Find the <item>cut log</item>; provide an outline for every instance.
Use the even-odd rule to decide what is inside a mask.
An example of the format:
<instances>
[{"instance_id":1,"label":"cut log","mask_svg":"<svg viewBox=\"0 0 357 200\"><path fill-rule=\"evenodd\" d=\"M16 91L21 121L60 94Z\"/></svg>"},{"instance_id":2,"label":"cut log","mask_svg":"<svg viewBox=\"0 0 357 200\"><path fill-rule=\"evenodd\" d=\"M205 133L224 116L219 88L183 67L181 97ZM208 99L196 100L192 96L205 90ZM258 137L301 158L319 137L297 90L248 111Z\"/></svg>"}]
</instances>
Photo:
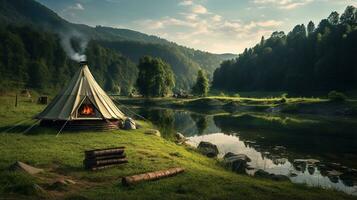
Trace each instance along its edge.
<instances>
[{"instance_id":1,"label":"cut log","mask_svg":"<svg viewBox=\"0 0 357 200\"><path fill-rule=\"evenodd\" d=\"M86 158L87 157L102 156L115 154L119 154L124 152L124 148L126 147L116 147L118 148L103 149L99 149L95 150L85 151Z\"/></svg>"},{"instance_id":2,"label":"cut log","mask_svg":"<svg viewBox=\"0 0 357 200\"><path fill-rule=\"evenodd\" d=\"M163 170L152 172L136 175L124 177L122 179L122 184L126 186L132 185L140 182L159 179L176 175L185 171L185 169L183 168L170 168L172 169Z\"/></svg>"},{"instance_id":3,"label":"cut log","mask_svg":"<svg viewBox=\"0 0 357 200\"><path fill-rule=\"evenodd\" d=\"M93 166L110 165L113 164L119 164L126 163L129 161L125 158L120 158L122 159L116 159L100 160L84 160L84 164L86 167L87 168L91 168Z\"/></svg>"}]
</instances>

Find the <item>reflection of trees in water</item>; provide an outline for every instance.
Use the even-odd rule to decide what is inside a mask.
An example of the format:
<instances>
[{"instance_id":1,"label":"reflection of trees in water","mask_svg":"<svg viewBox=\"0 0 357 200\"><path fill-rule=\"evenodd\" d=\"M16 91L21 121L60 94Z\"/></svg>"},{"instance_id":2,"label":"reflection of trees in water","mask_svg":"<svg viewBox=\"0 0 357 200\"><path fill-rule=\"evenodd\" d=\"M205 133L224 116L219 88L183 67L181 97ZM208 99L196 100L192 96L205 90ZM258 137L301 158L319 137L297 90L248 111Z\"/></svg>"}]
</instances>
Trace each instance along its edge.
<instances>
[{"instance_id":1,"label":"reflection of trees in water","mask_svg":"<svg viewBox=\"0 0 357 200\"><path fill-rule=\"evenodd\" d=\"M283 145L289 148L290 151L294 151L306 154L307 153L314 153L319 154L324 153L324 155L348 152L357 153L355 146L357 143L357 133L355 124L348 124L350 123L322 121L318 123L299 123L293 122L286 124L275 121L268 120L250 115L243 115L239 116L214 116L214 123L225 133L231 133L239 130L239 135L242 140L254 140L260 145L270 147L268 146Z\"/></svg>"},{"instance_id":2,"label":"reflection of trees in water","mask_svg":"<svg viewBox=\"0 0 357 200\"><path fill-rule=\"evenodd\" d=\"M161 133L164 138L173 138L175 132L174 123L175 120L174 115L174 111L170 109L142 109L141 108L140 113L152 122L159 128Z\"/></svg>"},{"instance_id":3,"label":"reflection of trees in water","mask_svg":"<svg viewBox=\"0 0 357 200\"><path fill-rule=\"evenodd\" d=\"M191 118L193 119L196 124L197 129L198 133L198 135L202 135L208 126L207 117L208 116L203 115L191 114Z\"/></svg>"}]
</instances>

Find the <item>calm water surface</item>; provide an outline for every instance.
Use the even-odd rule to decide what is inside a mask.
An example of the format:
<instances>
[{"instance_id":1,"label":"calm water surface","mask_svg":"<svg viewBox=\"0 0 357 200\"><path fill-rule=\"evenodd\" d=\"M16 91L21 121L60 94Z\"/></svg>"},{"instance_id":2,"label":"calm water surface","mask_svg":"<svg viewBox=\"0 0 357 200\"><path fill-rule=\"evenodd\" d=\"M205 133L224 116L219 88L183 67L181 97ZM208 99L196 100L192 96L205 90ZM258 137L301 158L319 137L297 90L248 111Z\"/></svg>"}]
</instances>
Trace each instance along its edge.
<instances>
[{"instance_id":1,"label":"calm water surface","mask_svg":"<svg viewBox=\"0 0 357 200\"><path fill-rule=\"evenodd\" d=\"M158 108L135 108L135 112L154 122L155 125L160 129L163 136L169 139L173 137L176 132L180 132L188 138L191 145L196 146L202 141L207 141L217 145L220 152L219 157L223 157L225 153L229 152L246 154L251 159L250 166L256 169L263 169L271 173L285 175L289 176L292 182L297 183L303 183L311 186L315 186L340 190L353 195L357 195L357 183L349 178L344 178L340 173L357 167L357 120L353 119L331 118L311 116L299 116L277 115L262 113L234 113L218 112L214 113L196 112L185 110L162 109ZM324 164L314 165L294 165L294 159L317 159ZM333 172L327 174L327 170Z\"/></svg>"}]
</instances>

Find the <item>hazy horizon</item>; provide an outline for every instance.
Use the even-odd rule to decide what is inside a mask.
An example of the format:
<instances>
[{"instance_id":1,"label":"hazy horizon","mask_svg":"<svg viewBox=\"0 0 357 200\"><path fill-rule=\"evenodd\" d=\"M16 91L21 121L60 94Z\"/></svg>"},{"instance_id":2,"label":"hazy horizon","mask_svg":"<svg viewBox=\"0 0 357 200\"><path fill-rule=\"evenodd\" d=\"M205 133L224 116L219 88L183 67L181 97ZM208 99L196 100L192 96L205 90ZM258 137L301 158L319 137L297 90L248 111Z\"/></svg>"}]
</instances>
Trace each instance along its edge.
<instances>
[{"instance_id":1,"label":"hazy horizon","mask_svg":"<svg viewBox=\"0 0 357 200\"><path fill-rule=\"evenodd\" d=\"M326 18L333 10L342 13L348 5L352 5L357 6L357 0L242 0L242 1L230 0L153 0L149 3L136 0L105 0L100 2L92 0L65 0L61 1L47 0L38 0L38 1L56 12L62 17L70 22L86 24L92 26L98 25L130 29L151 35L155 35L188 47L214 53L240 53L246 48L251 47L260 41L262 36L269 37L273 31L280 31L289 32L295 25L304 23L305 25L311 20L317 25L321 19Z\"/></svg>"}]
</instances>

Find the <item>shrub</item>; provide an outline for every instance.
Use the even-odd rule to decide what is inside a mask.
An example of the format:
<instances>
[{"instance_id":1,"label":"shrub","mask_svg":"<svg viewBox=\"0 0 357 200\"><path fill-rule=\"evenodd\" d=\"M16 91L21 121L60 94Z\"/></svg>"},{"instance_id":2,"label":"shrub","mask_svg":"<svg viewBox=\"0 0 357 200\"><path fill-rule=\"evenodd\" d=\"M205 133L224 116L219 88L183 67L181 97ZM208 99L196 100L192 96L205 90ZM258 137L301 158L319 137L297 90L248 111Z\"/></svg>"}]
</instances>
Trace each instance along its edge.
<instances>
[{"instance_id":1,"label":"shrub","mask_svg":"<svg viewBox=\"0 0 357 200\"><path fill-rule=\"evenodd\" d=\"M235 97L239 98L240 96L240 94L238 93L236 93L232 96Z\"/></svg>"},{"instance_id":2,"label":"shrub","mask_svg":"<svg viewBox=\"0 0 357 200\"><path fill-rule=\"evenodd\" d=\"M220 91L219 96L224 97L227 95L223 92L221 92Z\"/></svg>"},{"instance_id":3,"label":"shrub","mask_svg":"<svg viewBox=\"0 0 357 200\"><path fill-rule=\"evenodd\" d=\"M347 97L344 93L335 91L332 91L328 93L328 97L330 101L340 101L338 102L344 101L348 98Z\"/></svg>"},{"instance_id":4,"label":"shrub","mask_svg":"<svg viewBox=\"0 0 357 200\"><path fill-rule=\"evenodd\" d=\"M287 101L285 97L282 97L279 101L279 103L286 103Z\"/></svg>"}]
</instances>

